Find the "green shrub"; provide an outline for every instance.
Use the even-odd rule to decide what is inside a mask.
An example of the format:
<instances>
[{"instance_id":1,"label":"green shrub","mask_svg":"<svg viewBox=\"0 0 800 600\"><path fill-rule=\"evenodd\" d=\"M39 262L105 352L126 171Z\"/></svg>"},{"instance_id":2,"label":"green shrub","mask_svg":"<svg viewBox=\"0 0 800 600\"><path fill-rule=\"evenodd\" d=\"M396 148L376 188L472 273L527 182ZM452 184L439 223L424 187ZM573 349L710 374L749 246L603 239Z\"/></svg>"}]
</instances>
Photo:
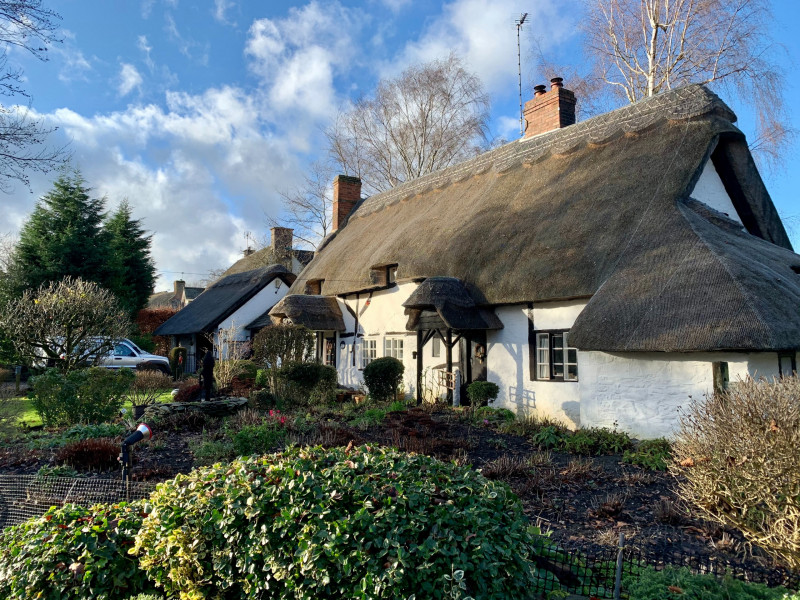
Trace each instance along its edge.
<instances>
[{"instance_id":1,"label":"green shrub","mask_svg":"<svg viewBox=\"0 0 800 600\"><path fill-rule=\"evenodd\" d=\"M243 456L260 455L278 449L285 441L287 433L282 421L283 417L275 419L270 419L259 425L252 425L244 426L232 436L232 447L236 456Z\"/></svg>"},{"instance_id":2,"label":"green shrub","mask_svg":"<svg viewBox=\"0 0 800 600\"><path fill-rule=\"evenodd\" d=\"M266 389L258 389L252 391L249 395L249 404L255 408L266 409L276 407L276 399L273 393Z\"/></svg>"},{"instance_id":3,"label":"green shrub","mask_svg":"<svg viewBox=\"0 0 800 600\"><path fill-rule=\"evenodd\" d=\"M73 468L63 465L56 465L52 466L46 465L39 468L35 476L40 479L52 477L75 478L79 478L81 475Z\"/></svg>"},{"instance_id":4,"label":"green shrub","mask_svg":"<svg viewBox=\"0 0 800 600\"><path fill-rule=\"evenodd\" d=\"M126 394L134 379L134 373L128 369L114 370L99 368L91 368L64 373L56 369L48 369L41 375L31 379L31 392L32 404L46 426L61 426L79 423L99 423L110 420L118 415Z\"/></svg>"},{"instance_id":5,"label":"green shrub","mask_svg":"<svg viewBox=\"0 0 800 600\"><path fill-rule=\"evenodd\" d=\"M499 387L494 383L487 381L474 381L467 386L467 395L471 406L484 406L491 400L496 399L499 393Z\"/></svg>"},{"instance_id":6,"label":"green shrub","mask_svg":"<svg viewBox=\"0 0 800 600\"><path fill-rule=\"evenodd\" d=\"M501 408L497 409L486 406L482 406L475 409L473 417L478 423L491 424L500 424L513 422L515 419L515 415L511 410Z\"/></svg>"},{"instance_id":7,"label":"green shrub","mask_svg":"<svg viewBox=\"0 0 800 600\"><path fill-rule=\"evenodd\" d=\"M143 525L134 548L143 569L168 595L181 592L185 598L357 598L364 599L417 597L433 600L444 598L444 576L463 570L467 595L486 600L526 598L542 589L531 562L543 539L528 524L518 500L504 484L489 481L473 470L419 455L408 455L393 450L363 447L352 449L293 448L281 454L235 462L230 465L202 468L160 485L150 498L154 509Z\"/></svg>"},{"instance_id":8,"label":"green shrub","mask_svg":"<svg viewBox=\"0 0 800 600\"><path fill-rule=\"evenodd\" d=\"M795 376L766 381L742 380L726 392L694 402L681 417L681 427L673 445L674 461L669 469L678 475L678 489L682 498L695 505L706 517L724 525L739 529L748 542L758 545L791 569L800 569L800 451L800 380Z\"/></svg>"},{"instance_id":9,"label":"green shrub","mask_svg":"<svg viewBox=\"0 0 800 600\"><path fill-rule=\"evenodd\" d=\"M260 369L256 363L251 360L241 359L236 361L236 369L240 377L247 379L255 379Z\"/></svg>"},{"instance_id":10,"label":"green shrub","mask_svg":"<svg viewBox=\"0 0 800 600\"><path fill-rule=\"evenodd\" d=\"M337 382L337 373L334 367L314 362L307 362L303 363L288 363L280 369L279 377L286 383L285 395L294 402L299 403L311 402L316 403L330 402L334 399Z\"/></svg>"},{"instance_id":11,"label":"green shrub","mask_svg":"<svg viewBox=\"0 0 800 600\"><path fill-rule=\"evenodd\" d=\"M153 340L153 335L145 333L140 335L129 335L129 339L140 348L145 351L153 354L156 350L156 344Z\"/></svg>"},{"instance_id":12,"label":"green shrub","mask_svg":"<svg viewBox=\"0 0 800 600\"><path fill-rule=\"evenodd\" d=\"M358 415L350 421L351 425L360 429L365 430L371 427L378 426L384 421L386 414L385 410L375 408L373 409L369 409Z\"/></svg>"},{"instance_id":13,"label":"green shrub","mask_svg":"<svg viewBox=\"0 0 800 600\"><path fill-rule=\"evenodd\" d=\"M664 438L658 438L650 440L643 440L632 450L626 450L623 456L623 462L639 466L651 470L666 471L672 457L670 442Z\"/></svg>"},{"instance_id":14,"label":"green shrub","mask_svg":"<svg viewBox=\"0 0 800 600\"><path fill-rule=\"evenodd\" d=\"M266 369L257 369L254 385L257 388L266 388L269 384L269 375Z\"/></svg>"},{"instance_id":15,"label":"green shrub","mask_svg":"<svg viewBox=\"0 0 800 600\"><path fill-rule=\"evenodd\" d=\"M174 380L180 379L182 377L187 365L187 349L182 346L176 346L171 349L169 353L169 360Z\"/></svg>"},{"instance_id":16,"label":"green shrub","mask_svg":"<svg viewBox=\"0 0 800 600\"><path fill-rule=\"evenodd\" d=\"M372 398L377 401L381 401L394 400L398 389L402 381L402 376L404 372L404 367L401 361L392 357L384 357L373 360L364 368L363 372L364 382Z\"/></svg>"},{"instance_id":17,"label":"green shrub","mask_svg":"<svg viewBox=\"0 0 800 600\"><path fill-rule=\"evenodd\" d=\"M774 600L785 599L789 593L785 588L769 588L762 584L747 583L727 577L721 579L709 574L699 575L693 574L686 568L667 567L660 571L648 568L638 575L625 578L622 586L628 591L630 600ZM790 598L799 598L796 594Z\"/></svg>"},{"instance_id":18,"label":"green shrub","mask_svg":"<svg viewBox=\"0 0 800 600\"><path fill-rule=\"evenodd\" d=\"M79 599L116 600L149 588L144 572L139 570L136 559L127 553L142 522L142 507L139 503L123 504L114 505L99 505L88 508L72 505L51 509L44 515L6 529L0 533L0 598L26 600L34 598L44 600Z\"/></svg>"},{"instance_id":19,"label":"green shrub","mask_svg":"<svg viewBox=\"0 0 800 600\"><path fill-rule=\"evenodd\" d=\"M619 454L632 447L633 443L628 434L603 427L604 428L582 428L570 435L564 437L562 443L563 448L568 452L585 456L607 454Z\"/></svg>"},{"instance_id":20,"label":"green shrub","mask_svg":"<svg viewBox=\"0 0 800 600\"><path fill-rule=\"evenodd\" d=\"M194 457L194 463L197 465L212 465L216 463L227 462L231 460L235 457L235 453L232 442L227 439L210 439L204 438L200 441L190 443L190 448Z\"/></svg>"},{"instance_id":21,"label":"green shrub","mask_svg":"<svg viewBox=\"0 0 800 600\"><path fill-rule=\"evenodd\" d=\"M564 439L570 434L565 426L554 424L549 424L541 427L536 431L530 435L532 443L542 449L554 449L560 447Z\"/></svg>"},{"instance_id":22,"label":"green shrub","mask_svg":"<svg viewBox=\"0 0 800 600\"><path fill-rule=\"evenodd\" d=\"M144 593L129 597L127 600L164 600L162 596L158 594L148 593Z\"/></svg>"},{"instance_id":23,"label":"green shrub","mask_svg":"<svg viewBox=\"0 0 800 600\"><path fill-rule=\"evenodd\" d=\"M34 437L28 442L28 447L32 449L41 448L53 448L60 447L72 442L89 439L102 438L116 438L122 436L128 429L122 424L103 423L87 425L78 424L56 435L45 433L40 437Z\"/></svg>"}]
</instances>

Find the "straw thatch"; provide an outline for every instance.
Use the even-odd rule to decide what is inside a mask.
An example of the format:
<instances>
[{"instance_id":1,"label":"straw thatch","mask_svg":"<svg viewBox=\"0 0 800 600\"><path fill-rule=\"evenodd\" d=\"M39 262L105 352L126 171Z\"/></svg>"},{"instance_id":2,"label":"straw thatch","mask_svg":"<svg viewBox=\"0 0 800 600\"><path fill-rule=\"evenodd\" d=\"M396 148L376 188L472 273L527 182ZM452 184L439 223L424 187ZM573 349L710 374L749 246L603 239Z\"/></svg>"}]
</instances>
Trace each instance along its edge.
<instances>
[{"instance_id":1,"label":"straw thatch","mask_svg":"<svg viewBox=\"0 0 800 600\"><path fill-rule=\"evenodd\" d=\"M241 258L225 271L222 276L224 277L229 275L241 273L255 269L281 263L272 247L265 247ZM309 250L303 250L293 249L289 251L293 257L304 267L313 259L314 252Z\"/></svg>"},{"instance_id":2,"label":"straw thatch","mask_svg":"<svg viewBox=\"0 0 800 600\"><path fill-rule=\"evenodd\" d=\"M461 281L451 277L432 277L423 281L403 304L409 317L407 328L411 330L425 328L419 321L423 311L435 311L445 327L461 331L472 330L486 330L503 329L503 324L490 309L478 307Z\"/></svg>"},{"instance_id":3,"label":"straw thatch","mask_svg":"<svg viewBox=\"0 0 800 600\"><path fill-rule=\"evenodd\" d=\"M321 279L323 295L342 295L371 288L370 264L398 264L398 280L444 276L462 279L480 306L593 297L569 338L580 349L670 350L765 349L800 346L800 319L793 284L784 273L790 262L800 263L792 248L729 108L704 86L691 86L675 90L563 129L511 143L466 162L410 182L359 203L342 229L329 237L291 290L301 294L307 281ZM690 195L707 161L712 159L748 232L738 232L720 224L721 216L699 210ZM753 254L747 268L736 256ZM782 264L780 283L774 282L777 265ZM762 292L772 294L772 301L761 298Z\"/></svg>"},{"instance_id":4,"label":"straw thatch","mask_svg":"<svg viewBox=\"0 0 800 600\"><path fill-rule=\"evenodd\" d=\"M182 335L213 331L222 321L231 315L277 278L290 286L295 279L295 275L281 265L270 266L224 277L208 288L194 300L159 327L153 335Z\"/></svg>"},{"instance_id":5,"label":"straw thatch","mask_svg":"<svg viewBox=\"0 0 800 600\"><path fill-rule=\"evenodd\" d=\"M286 296L277 303L268 313L272 320L277 323L284 319L289 319L294 325L302 325L313 331L345 331L345 327L342 312L335 297L311 295L299 295L293 294Z\"/></svg>"}]
</instances>

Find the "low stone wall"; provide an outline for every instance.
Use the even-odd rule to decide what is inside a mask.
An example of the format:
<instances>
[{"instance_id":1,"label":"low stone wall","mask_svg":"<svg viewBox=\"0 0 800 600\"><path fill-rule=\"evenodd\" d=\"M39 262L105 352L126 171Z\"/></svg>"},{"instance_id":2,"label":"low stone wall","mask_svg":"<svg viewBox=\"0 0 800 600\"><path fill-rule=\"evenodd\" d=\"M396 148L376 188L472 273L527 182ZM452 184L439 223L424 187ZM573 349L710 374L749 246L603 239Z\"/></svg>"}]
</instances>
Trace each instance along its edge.
<instances>
[{"instance_id":1,"label":"low stone wall","mask_svg":"<svg viewBox=\"0 0 800 600\"><path fill-rule=\"evenodd\" d=\"M247 398L241 397L228 397L206 402L184 402L162 403L150 405L145 409L144 417L164 416L187 411L198 411L216 417L221 417L230 415L236 412L247 404Z\"/></svg>"}]
</instances>

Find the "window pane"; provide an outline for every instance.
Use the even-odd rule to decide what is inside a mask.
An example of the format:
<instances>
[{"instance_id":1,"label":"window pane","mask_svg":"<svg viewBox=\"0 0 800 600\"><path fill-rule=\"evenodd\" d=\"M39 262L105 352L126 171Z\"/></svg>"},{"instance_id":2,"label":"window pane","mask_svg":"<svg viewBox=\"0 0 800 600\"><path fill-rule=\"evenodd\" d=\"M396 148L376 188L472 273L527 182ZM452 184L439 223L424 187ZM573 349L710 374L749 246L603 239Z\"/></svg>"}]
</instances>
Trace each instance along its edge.
<instances>
[{"instance_id":1,"label":"window pane","mask_svg":"<svg viewBox=\"0 0 800 600\"><path fill-rule=\"evenodd\" d=\"M577 364L577 350L573 348L568 348L567 351L567 362L570 364Z\"/></svg>"},{"instance_id":2,"label":"window pane","mask_svg":"<svg viewBox=\"0 0 800 600\"><path fill-rule=\"evenodd\" d=\"M537 373L537 379L550 379L549 338L549 334L541 333L536 335L536 351Z\"/></svg>"},{"instance_id":3,"label":"window pane","mask_svg":"<svg viewBox=\"0 0 800 600\"><path fill-rule=\"evenodd\" d=\"M578 377L577 368L577 364L571 364L567 366L567 373L564 379L571 381L577 381Z\"/></svg>"},{"instance_id":4,"label":"window pane","mask_svg":"<svg viewBox=\"0 0 800 600\"><path fill-rule=\"evenodd\" d=\"M434 336L432 340L432 357L439 357L440 355L440 347L441 341L438 336Z\"/></svg>"}]
</instances>

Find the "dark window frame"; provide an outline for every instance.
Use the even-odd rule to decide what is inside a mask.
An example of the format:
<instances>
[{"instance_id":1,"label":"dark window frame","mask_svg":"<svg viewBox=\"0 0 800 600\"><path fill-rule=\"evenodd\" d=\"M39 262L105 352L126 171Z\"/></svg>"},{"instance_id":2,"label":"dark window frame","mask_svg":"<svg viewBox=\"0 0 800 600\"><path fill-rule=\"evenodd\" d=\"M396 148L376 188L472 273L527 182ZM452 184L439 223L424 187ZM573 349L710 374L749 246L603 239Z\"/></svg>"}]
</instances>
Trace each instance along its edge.
<instances>
[{"instance_id":1,"label":"dark window frame","mask_svg":"<svg viewBox=\"0 0 800 600\"><path fill-rule=\"evenodd\" d=\"M778 352L778 361L779 377L789 377L793 375L797 372L796 353L794 352L784 351L786 352ZM787 374L783 372L782 359L789 358L791 361L791 368L792 372Z\"/></svg>"},{"instance_id":2,"label":"dark window frame","mask_svg":"<svg viewBox=\"0 0 800 600\"><path fill-rule=\"evenodd\" d=\"M532 330L529 341L529 349L532 359L530 362L531 366L530 380L535 381L548 381L574 383L578 382L580 378L578 371L577 353L577 349L566 344L561 347L562 351L562 362L558 363L554 363L554 337L559 334L563 336L568 340L569 329L548 329L546 330ZM548 335L548 361L549 377L545 378L539 377L539 348L538 343L539 335ZM566 377L570 365L575 364L575 379L570 379ZM555 375L554 364L562 364L563 371L561 375ZM568 361L569 350L575 350L575 362L572 363Z\"/></svg>"}]
</instances>

